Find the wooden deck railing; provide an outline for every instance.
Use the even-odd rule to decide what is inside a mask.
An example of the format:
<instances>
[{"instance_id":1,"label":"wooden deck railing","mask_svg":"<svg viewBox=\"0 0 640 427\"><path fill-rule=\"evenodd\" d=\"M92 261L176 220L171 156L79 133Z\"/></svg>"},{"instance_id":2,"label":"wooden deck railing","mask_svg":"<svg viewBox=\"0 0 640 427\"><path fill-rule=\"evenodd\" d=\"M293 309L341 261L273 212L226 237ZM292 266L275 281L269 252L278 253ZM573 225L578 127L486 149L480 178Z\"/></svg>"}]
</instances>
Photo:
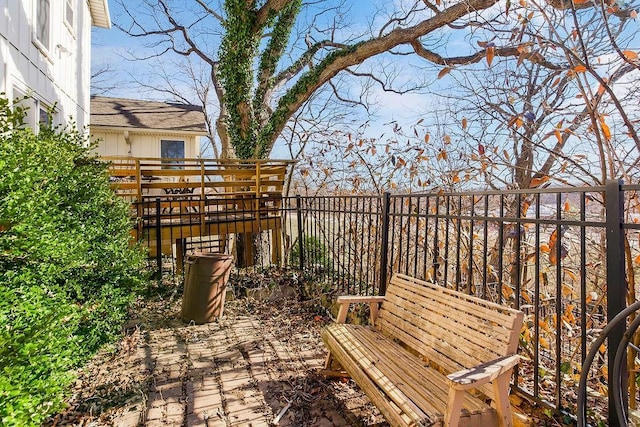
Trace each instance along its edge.
<instances>
[{"instance_id":1,"label":"wooden deck railing","mask_svg":"<svg viewBox=\"0 0 640 427\"><path fill-rule=\"evenodd\" d=\"M214 194L220 196L238 197L251 196L257 198L272 195L281 195L287 168L295 161L283 160L231 160L209 159L175 159L118 157L105 157L101 159L110 163L109 170L112 186L118 194L129 198L133 201L142 201L143 197L152 196L167 196L183 194Z\"/></svg>"}]
</instances>

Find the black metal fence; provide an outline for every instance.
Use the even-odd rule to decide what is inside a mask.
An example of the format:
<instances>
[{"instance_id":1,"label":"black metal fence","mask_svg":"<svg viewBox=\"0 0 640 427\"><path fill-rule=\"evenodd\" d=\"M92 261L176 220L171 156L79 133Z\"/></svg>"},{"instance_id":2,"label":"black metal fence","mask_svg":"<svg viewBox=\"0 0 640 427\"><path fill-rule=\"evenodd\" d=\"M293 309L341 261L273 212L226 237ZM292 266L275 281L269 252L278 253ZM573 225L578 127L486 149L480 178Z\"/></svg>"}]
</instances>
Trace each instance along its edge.
<instances>
[{"instance_id":1,"label":"black metal fence","mask_svg":"<svg viewBox=\"0 0 640 427\"><path fill-rule=\"evenodd\" d=\"M558 188L531 190L397 195L301 197L287 200L291 226L284 229L291 234L294 264L313 274L325 287L341 293L382 294L392 273L399 272L425 279L523 310L527 317L522 331L520 353L527 358L516 374L514 385L519 392L549 406L575 413L575 394L582 364L590 344L607 322L626 307L627 291L631 301L637 299L637 291L626 286L636 282L639 275L632 262L640 253L638 186L624 186L616 181L602 187ZM602 352L594 365L590 385L596 394L606 395L610 380L606 369L615 354ZM623 327L609 336L610 345L620 341L624 331Z\"/></svg>"},{"instance_id":2,"label":"black metal fence","mask_svg":"<svg viewBox=\"0 0 640 427\"><path fill-rule=\"evenodd\" d=\"M217 200L213 197L188 196L144 201L137 206L140 221L137 226L151 248L172 245L171 252L181 254L193 248L226 252L234 246L253 267L288 266L305 271L319 291L368 295L383 294L391 275L396 272L409 274L523 310L526 316L521 336L520 353L526 358L515 375L514 388L522 394L548 406L575 414L577 389L581 367L590 346L606 323L638 297L635 284L640 277L635 264L640 260L640 186L611 181L606 186L482 192L359 196L352 195L287 197L268 201ZM588 376L590 396L607 395L612 379L606 368L613 365L615 354L605 350L598 353ZM625 329L625 324L609 333L608 348L617 348ZM151 251L160 263L163 251ZM633 395L629 404L634 405L637 399ZM611 425L618 423L612 413Z\"/></svg>"},{"instance_id":3,"label":"black metal fence","mask_svg":"<svg viewBox=\"0 0 640 427\"><path fill-rule=\"evenodd\" d=\"M150 256L157 264L157 269L161 271L169 269L179 273L182 268L182 259L187 253L199 251L222 253L235 253L237 267L280 265L283 261L282 220L284 210L281 197L218 197L214 194L210 195L176 194L161 196L144 196L141 201L132 204L133 216L137 218L133 233L148 247Z\"/></svg>"}]
</instances>

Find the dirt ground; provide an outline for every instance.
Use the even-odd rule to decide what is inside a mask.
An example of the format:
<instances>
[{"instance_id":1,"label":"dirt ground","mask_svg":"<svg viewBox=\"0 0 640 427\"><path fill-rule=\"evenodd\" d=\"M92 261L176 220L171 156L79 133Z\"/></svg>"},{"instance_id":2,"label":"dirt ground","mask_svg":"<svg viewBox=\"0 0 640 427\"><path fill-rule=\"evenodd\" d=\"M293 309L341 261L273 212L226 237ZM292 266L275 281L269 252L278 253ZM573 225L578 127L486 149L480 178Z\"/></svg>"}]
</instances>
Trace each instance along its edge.
<instances>
[{"instance_id":1,"label":"dirt ground","mask_svg":"<svg viewBox=\"0 0 640 427\"><path fill-rule=\"evenodd\" d=\"M295 298L264 300L242 298L227 302L222 321L203 325L186 325L179 320L180 295L175 293L139 301L125 337L116 346L99 353L79 375L67 409L48 420L48 426L264 426L388 426L379 412L357 388L351 380L327 380L316 373L327 354L318 332L330 320L314 301L298 302Z\"/></svg>"}]
</instances>

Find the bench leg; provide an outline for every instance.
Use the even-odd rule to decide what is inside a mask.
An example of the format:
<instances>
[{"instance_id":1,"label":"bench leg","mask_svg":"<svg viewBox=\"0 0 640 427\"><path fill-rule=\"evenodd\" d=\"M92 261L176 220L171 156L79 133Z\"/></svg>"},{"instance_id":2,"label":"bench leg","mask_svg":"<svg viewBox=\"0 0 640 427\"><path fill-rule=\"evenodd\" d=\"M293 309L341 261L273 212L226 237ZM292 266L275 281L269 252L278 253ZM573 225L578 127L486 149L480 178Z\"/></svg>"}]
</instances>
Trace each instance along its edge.
<instances>
[{"instance_id":1,"label":"bench leg","mask_svg":"<svg viewBox=\"0 0 640 427\"><path fill-rule=\"evenodd\" d=\"M333 377L338 378L350 377L349 373L345 371L343 367L334 359L331 353L329 353L326 358L325 361L324 369L320 370L319 373L324 376L329 378Z\"/></svg>"},{"instance_id":2,"label":"bench leg","mask_svg":"<svg viewBox=\"0 0 640 427\"><path fill-rule=\"evenodd\" d=\"M457 390L450 388L447 407L445 416L444 425L446 427L457 427L459 423L463 400L465 391L461 390Z\"/></svg>"},{"instance_id":3,"label":"bench leg","mask_svg":"<svg viewBox=\"0 0 640 427\"><path fill-rule=\"evenodd\" d=\"M512 427L512 421L509 397L509 387L512 370L510 370L501 375L492 382L494 394L496 411L498 418L498 425L501 427Z\"/></svg>"},{"instance_id":4,"label":"bench leg","mask_svg":"<svg viewBox=\"0 0 640 427\"><path fill-rule=\"evenodd\" d=\"M325 370L330 370L333 362L333 358L331 352L329 352L326 357L324 367Z\"/></svg>"}]
</instances>

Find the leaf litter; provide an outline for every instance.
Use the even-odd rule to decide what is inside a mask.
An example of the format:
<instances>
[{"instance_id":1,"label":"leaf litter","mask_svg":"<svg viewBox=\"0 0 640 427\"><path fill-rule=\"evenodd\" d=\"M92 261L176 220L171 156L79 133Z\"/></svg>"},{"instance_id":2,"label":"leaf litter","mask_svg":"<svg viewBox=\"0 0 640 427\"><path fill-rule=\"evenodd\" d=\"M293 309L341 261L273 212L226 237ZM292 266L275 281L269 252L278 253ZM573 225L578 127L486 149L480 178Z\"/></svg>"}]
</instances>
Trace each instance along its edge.
<instances>
[{"instance_id":1,"label":"leaf litter","mask_svg":"<svg viewBox=\"0 0 640 427\"><path fill-rule=\"evenodd\" d=\"M181 289L166 279L158 293L138 300L132 310L132 319L126 326L122 340L101 350L77 375L66 409L51 417L44 426L67 426L208 425L264 425L325 427L334 426L388 426L383 417L351 380L328 380L316 372L322 364L326 350L320 338L320 329L332 320L317 299L302 301L293 293L272 293L264 299L245 297L225 302L225 315L221 321L205 325L186 325L180 319ZM194 399L199 386L212 381L219 390L225 390L218 406L197 412ZM165 410L161 418L151 419L159 391L160 398L168 402L175 391L165 387L174 376L178 385L174 408L179 413L172 419L170 410ZM258 423L246 424L235 413L234 401L248 405L257 399L261 403ZM227 392L223 383L227 369L246 370L249 379L241 386ZM176 360L161 367L161 354L168 344L167 336L176 338L176 344L171 351ZM284 279L286 286L295 285L287 275L276 279L276 289ZM224 359L227 350L242 354L242 359ZM250 278L246 276L238 280L245 287L252 287ZM255 278L257 288L266 280L264 275ZM195 369L208 361L211 369ZM243 322L251 327L245 330L237 326Z\"/></svg>"}]
</instances>

